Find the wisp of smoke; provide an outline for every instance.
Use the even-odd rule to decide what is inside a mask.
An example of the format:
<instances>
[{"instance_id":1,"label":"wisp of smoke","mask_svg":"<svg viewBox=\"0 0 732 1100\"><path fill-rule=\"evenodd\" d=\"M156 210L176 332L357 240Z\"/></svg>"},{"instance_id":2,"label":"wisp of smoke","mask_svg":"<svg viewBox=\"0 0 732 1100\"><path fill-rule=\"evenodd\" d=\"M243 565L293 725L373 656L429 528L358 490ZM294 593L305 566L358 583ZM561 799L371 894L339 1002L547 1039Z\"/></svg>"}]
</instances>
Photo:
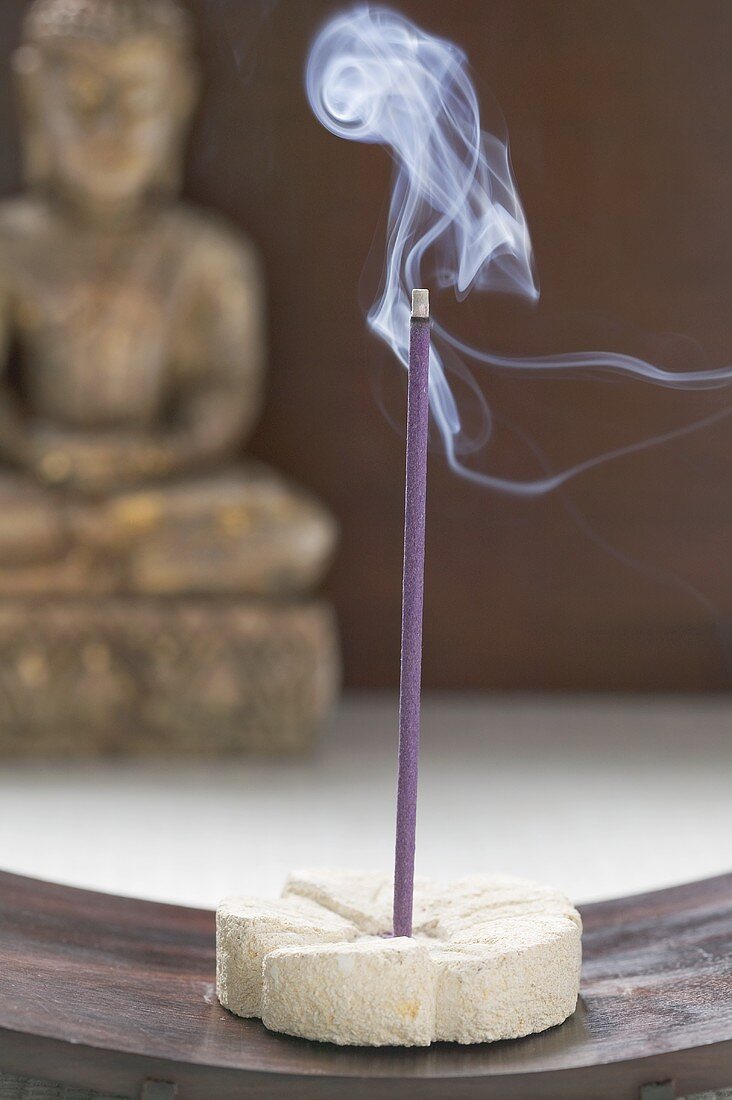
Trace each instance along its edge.
<instances>
[{"instance_id":1,"label":"wisp of smoke","mask_svg":"<svg viewBox=\"0 0 732 1100\"><path fill-rule=\"evenodd\" d=\"M306 76L308 98L316 117L334 134L353 141L382 144L391 151L395 167L388 221L385 274L377 299L368 312L368 324L407 367L410 291L436 280L462 299L472 291L506 291L534 301L539 295L526 220L512 172L507 137L482 130L479 105L464 52L452 43L428 34L388 8L364 5L332 17L317 35L308 58ZM519 359L500 356L464 343L433 319L433 346L430 370L430 406L451 467L463 476L497 490L531 496L546 492L596 465L709 424L730 412L729 408L680 429L590 458L562 471L528 481L516 481L480 472L465 466L460 457L466 447L457 403L448 379L448 367L457 371L479 399L483 415L480 444L491 436L491 411L464 363L465 359L503 369L540 371L597 370L618 372L671 388L712 388L732 383L732 368L686 372L667 371L639 358L608 352L585 352Z\"/></svg>"}]
</instances>

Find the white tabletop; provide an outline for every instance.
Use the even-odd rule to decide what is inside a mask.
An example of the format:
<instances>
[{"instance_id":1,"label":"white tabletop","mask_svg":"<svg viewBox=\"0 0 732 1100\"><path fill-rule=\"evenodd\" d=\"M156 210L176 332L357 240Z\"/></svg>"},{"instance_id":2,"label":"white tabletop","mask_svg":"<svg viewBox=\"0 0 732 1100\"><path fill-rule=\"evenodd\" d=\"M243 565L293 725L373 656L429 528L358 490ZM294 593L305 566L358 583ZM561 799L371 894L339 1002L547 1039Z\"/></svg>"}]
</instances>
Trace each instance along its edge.
<instances>
[{"instance_id":1,"label":"white tabletop","mask_svg":"<svg viewBox=\"0 0 732 1100\"><path fill-rule=\"evenodd\" d=\"M635 892L722 872L732 868L732 700L722 697L649 699L601 698L492 698L430 697L424 707L417 859L417 872L445 879L477 871L500 871L538 878L563 888L577 901ZM206 906L233 892L276 896L289 869L306 866L390 867L392 862L396 739L396 699L383 696L349 697L315 752L303 757L197 761L7 762L0 765L0 868L118 893Z\"/></svg>"}]
</instances>

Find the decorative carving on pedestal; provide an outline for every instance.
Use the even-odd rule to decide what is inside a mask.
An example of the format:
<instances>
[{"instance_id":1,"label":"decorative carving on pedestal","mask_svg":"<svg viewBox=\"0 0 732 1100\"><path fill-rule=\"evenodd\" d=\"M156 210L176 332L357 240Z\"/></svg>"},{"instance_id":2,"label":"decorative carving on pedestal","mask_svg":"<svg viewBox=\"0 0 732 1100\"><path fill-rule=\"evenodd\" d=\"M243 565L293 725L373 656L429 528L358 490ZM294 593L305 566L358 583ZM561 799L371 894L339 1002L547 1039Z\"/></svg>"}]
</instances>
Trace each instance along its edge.
<instances>
[{"instance_id":1,"label":"decorative carving on pedestal","mask_svg":"<svg viewBox=\"0 0 732 1100\"><path fill-rule=\"evenodd\" d=\"M260 464L238 456L260 409L264 360L262 278L253 246L210 215L177 200L186 130L198 89L191 24L175 0L34 0L14 60L22 106L27 193L0 203L0 353L6 368L0 392L0 751L44 750L289 748L304 744L334 698L339 660L331 611L309 599L332 557L336 525L319 503Z\"/></svg>"},{"instance_id":2,"label":"decorative carving on pedestal","mask_svg":"<svg viewBox=\"0 0 732 1100\"><path fill-rule=\"evenodd\" d=\"M63 754L122 753L226 753L246 747L266 752L301 749L334 698L338 662L331 609L316 602L269 607L236 600L227 605L216 600L191 598L166 601L110 597L95 603L0 600L0 726L4 751L14 753Z\"/></svg>"}]
</instances>

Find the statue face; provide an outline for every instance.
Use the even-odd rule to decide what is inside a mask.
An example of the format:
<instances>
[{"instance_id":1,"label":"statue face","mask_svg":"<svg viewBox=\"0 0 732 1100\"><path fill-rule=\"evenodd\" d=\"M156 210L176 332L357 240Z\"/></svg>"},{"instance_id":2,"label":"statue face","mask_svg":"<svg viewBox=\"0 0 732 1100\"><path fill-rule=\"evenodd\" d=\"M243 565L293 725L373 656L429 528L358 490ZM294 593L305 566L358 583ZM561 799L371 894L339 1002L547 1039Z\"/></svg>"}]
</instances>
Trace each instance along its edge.
<instances>
[{"instance_id":1,"label":"statue face","mask_svg":"<svg viewBox=\"0 0 732 1100\"><path fill-rule=\"evenodd\" d=\"M189 112L192 94L186 94L188 74L179 55L160 40L142 37L114 45L82 41L47 54L37 74L37 124L42 128L49 164L49 179L78 201L99 204L128 204L141 200L179 156L180 137Z\"/></svg>"}]
</instances>

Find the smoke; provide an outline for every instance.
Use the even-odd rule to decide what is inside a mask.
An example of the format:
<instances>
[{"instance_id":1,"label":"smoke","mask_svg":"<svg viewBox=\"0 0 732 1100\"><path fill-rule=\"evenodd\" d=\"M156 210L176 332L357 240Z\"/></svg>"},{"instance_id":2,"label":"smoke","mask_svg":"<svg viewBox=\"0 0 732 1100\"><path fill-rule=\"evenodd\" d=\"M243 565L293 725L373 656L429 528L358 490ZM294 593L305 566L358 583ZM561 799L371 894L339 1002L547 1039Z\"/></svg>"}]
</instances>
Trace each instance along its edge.
<instances>
[{"instance_id":1,"label":"smoke","mask_svg":"<svg viewBox=\"0 0 732 1100\"><path fill-rule=\"evenodd\" d=\"M428 34L388 8L364 5L332 17L316 36L308 58L306 76L308 99L317 119L335 135L354 141L381 144L390 150L395 165L388 219L385 272L378 295L368 312L368 324L407 367L411 288L434 285L451 288L460 301L472 292L500 291L536 301L539 294L528 227L512 171L507 135L482 129L480 109L465 53L453 43ZM543 494L599 464L704 427L732 412L728 408L685 427L599 455L560 471L545 473L533 480L517 481L480 472L466 466L460 457L489 441L492 433L492 412L466 362L515 371L612 372L671 388L714 388L732 383L732 368L686 372L668 371L636 357L608 352L584 352L520 359L501 356L469 345L441 326L434 313L429 405L450 465L459 474L495 490L528 496ZM468 385L479 405L481 427L476 438L467 438L450 381L451 373Z\"/></svg>"}]
</instances>

